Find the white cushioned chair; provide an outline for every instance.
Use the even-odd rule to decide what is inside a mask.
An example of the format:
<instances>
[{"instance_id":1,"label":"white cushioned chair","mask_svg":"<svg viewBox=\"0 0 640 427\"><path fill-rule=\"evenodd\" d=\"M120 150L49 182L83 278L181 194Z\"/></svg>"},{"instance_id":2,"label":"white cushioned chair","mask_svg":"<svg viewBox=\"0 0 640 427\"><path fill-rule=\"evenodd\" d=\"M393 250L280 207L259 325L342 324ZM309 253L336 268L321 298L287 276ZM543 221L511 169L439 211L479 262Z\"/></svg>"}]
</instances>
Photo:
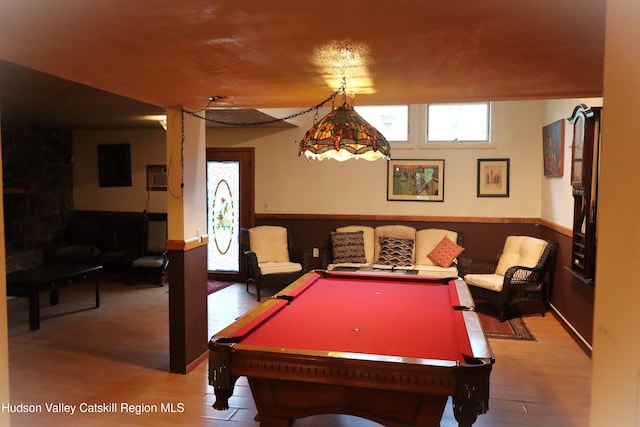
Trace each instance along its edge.
<instances>
[{"instance_id":1,"label":"white cushioned chair","mask_svg":"<svg viewBox=\"0 0 640 427\"><path fill-rule=\"evenodd\" d=\"M143 253L132 261L131 268L132 273L145 274L151 275L159 286L163 286L166 276L166 272L169 262L166 248L167 234L167 220L163 218L150 218L145 214L143 223L144 243Z\"/></svg>"},{"instance_id":2,"label":"white cushioned chair","mask_svg":"<svg viewBox=\"0 0 640 427\"><path fill-rule=\"evenodd\" d=\"M485 300L498 308L500 320L507 320L507 311L510 306L522 302L533 302L540 305L540 312L543 317L546 309L546 292L551 280L555 258L556 243L529 236L507 236L501 255L497 261L475 260L460 256L459 263L460 274L468 285L474 299Z\"/></svg>"},{"instance_id":3,"label":"white cushioned chair","mask_svg":"<svg viewBox=\"0 0 640 427\"><path fill-rule=\"evenodd\" d=\"M303 274L302 264L296 261L300 259L292 249L291 239L286 228L278 226L265 226L241 229L241 242L243 251L246 256L247 268L247 277L246 288L248 293L250 282L255 284L258 302L261 297L261 290L263 286L283 287L291 283Z\"/></svg>"}]
</instances>

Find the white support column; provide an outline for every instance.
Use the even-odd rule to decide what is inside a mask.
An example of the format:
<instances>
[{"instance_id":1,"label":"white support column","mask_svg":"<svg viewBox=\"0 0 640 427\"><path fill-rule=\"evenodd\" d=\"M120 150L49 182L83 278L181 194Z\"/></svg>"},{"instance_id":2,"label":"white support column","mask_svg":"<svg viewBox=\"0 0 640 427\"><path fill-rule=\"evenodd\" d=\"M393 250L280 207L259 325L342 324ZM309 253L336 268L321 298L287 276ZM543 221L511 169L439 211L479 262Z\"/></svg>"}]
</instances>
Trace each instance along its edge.
<instances>
[{"instance_id":1,"label":"white support column","mask_svg":"<svg viewBox=\"0 0 640 427\"><path fill-rule=\"evenodd\" d=\"M167 208L168 216L169 292L170 349L170 371L177 373L187 373L207 352L208 327L206 245L208 240L202 236L206 229L206 158L205 121L184 112L179 108L169 108L167 112L167 155L168 177Z\"/></svg>"},{"instance_id":2,"label":"white support column","mask_svg":"<svg viewBox=\"0 0 640 427\"><path fill-rule=\"evenodd\" d=\"M0 200L0 234L1 238L0 251L0 343L5 344L0 346L0 402L10 403L8 347L8 330L6 288L6 257L4 241L5 241L4 214L4 199ZM9 425L9 412L2 411L0 414L0 425ZM0 149L0 184L3 183L2 157ZM0 147L2 147L2 141L0 135ZM1 116L0 117L0 123L2 123Z\"/></svg>"},{"instance_id":3,"label":"white support column","mask_svg":"<svg viewBox=\"0 0 640 427\"><path fill-rule=\"evenodd\" d=\"M640 3L636 0L607 0L606 22L600 177L599 185L595 295L595 307L593 333L593 357L590 426L640 426L640 312L638 308L640 289L636 270L640 256L640 229L637 222L640 203L636 174L640 157L638 141L640 133L640 122L637 118L640 93L640 28Z\"/></svg>"}]
</instances>

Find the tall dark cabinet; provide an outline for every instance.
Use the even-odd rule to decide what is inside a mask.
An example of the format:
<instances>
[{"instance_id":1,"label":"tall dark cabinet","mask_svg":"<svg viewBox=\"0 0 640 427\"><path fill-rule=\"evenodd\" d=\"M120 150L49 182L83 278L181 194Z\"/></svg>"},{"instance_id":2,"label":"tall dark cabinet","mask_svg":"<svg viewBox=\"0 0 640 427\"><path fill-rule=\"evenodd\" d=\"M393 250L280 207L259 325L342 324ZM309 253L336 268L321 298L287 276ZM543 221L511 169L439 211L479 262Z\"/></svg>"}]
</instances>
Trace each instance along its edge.
<instances>
[{"instance_id":1,"label":"tall dark cabinet","mask_svg":"<svg viewBox=\"0 0 640 427\"><path fill-rule=\"evenodd\" d=\"M573 124L574 131L572 149L571 184L573 188L574 208L572 255L571 271L577 276L587 282L592 283L595 277L596 235L600 138L601 107L588 107L581 103L574 110L568 121Z\"/></svg>"}]
</instances>

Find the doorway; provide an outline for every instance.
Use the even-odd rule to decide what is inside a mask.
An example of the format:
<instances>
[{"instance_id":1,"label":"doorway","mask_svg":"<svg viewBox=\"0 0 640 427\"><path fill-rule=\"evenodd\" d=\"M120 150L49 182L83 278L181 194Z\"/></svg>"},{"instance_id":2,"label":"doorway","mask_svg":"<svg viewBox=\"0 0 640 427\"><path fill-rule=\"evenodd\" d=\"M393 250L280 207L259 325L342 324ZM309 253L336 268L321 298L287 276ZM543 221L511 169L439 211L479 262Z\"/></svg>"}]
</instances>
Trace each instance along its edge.
<instances>
[{"instance_id":1,"label":"doorway","mask_svg":"<svg viewBox=\"0 0 640 427\"><path fill-rule=\"evenodd\" d=\"M254 223L254 148L207 148L206 152L207 200L207 229L209 240L207 251L207 259L208 279L213 280L236 281L244 281L246 276L245 267L240 245L240 229L252 227Z\"/></svg>"}]
</instances>

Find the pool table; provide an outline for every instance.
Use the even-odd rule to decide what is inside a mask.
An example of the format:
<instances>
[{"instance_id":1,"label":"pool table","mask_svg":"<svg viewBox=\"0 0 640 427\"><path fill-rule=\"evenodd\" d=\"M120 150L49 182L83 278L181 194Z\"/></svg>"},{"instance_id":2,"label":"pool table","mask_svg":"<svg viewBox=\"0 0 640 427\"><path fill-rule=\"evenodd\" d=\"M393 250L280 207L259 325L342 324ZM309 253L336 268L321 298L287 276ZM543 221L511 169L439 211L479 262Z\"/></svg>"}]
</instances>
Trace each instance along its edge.
<instances>
[{"instance_id":1,"label":"pool table","mask_svg":"<svg viewBox=\"0 0 640 427\"><path fill-rule=\"evenodd\" d=\"M216 399L214 409L226 410L238 376L247 376L257 409L256 420L263 426L291 426L296 419L323 413L342 413L366 418L390 427L409 426L439 426L448 398L452 395L454 415L460 426L471 426L478 416L488 410L489 378L494 358L479 321L467 285L458 278L432 278L412 275L345 273L316 270L305 275L212 337L209 343L209 382L214 388Z\"/></svg>"}]
</instances>

